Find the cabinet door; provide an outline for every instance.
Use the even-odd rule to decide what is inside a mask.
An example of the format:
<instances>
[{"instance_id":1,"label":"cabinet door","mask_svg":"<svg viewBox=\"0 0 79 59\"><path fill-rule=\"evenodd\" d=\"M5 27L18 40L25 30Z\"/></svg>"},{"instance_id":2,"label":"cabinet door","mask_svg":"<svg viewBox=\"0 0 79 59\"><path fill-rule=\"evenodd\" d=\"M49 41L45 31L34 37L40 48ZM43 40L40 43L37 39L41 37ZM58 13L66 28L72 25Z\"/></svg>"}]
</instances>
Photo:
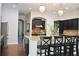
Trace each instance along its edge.
<instances>
[{"instance_id":1,"label":"cabinet door","mask_svg":"<svg viewBox=\"0 0 79 59\"><path fill-rule=\"evenodd\" d=\"M64 26L66 30L70 30L73 29L73 21L69 20L65 21L64 22L65 26Z\"/></svg>"},{"instance_id":2,"label":"cabinet door","mask_svg":"<svg viewBox=\"0 0 79 59\"><path fill-rule=\"evenodd\" d=\"M69 20L67 26L68 24L68 28L69 30L73 29L73 21L71 20Z\"/></svg>"},{"instance_id":3,"label":"cabinet door","mask_svg":"<svg viewBox=\"0 0 79 59\"><path fill-rule=\"evenodd\" d=\"M78 20L76 19L74 20L73 21L73 29L77 30L78 28Z\"/></svg>"},{"instance_id":4,"label":"cabinet door","mask_svg":"<svg viewBox=\"0 0 79 59\"><path fill-rule=\"evenodd\" d=\"M68 21L70 20L66 21L66 29L70 29L71 25L70 23L72 22Z\"/></svg>"},{"instance_id":5,"label":"cabinet door","mask_svg":"<svg viewBox=\"0 0 79 59\"><path fill-rule=\"evenodd\" d=\"M64 21L64 25L63 25L65 30L68 29L68 25L67 21Z\"/></svg>"},{"instance_id":6,"label":"cabinet door","mask_svg":"<svg viewBox=\"0 0 79 59\"><path fill-rule=\"evenodd\" d=\"M59 24L59 33L62 34L63 34L63 33L64 25L63 27L64 24L62 20Z\"/></svg>"}]
</instances>

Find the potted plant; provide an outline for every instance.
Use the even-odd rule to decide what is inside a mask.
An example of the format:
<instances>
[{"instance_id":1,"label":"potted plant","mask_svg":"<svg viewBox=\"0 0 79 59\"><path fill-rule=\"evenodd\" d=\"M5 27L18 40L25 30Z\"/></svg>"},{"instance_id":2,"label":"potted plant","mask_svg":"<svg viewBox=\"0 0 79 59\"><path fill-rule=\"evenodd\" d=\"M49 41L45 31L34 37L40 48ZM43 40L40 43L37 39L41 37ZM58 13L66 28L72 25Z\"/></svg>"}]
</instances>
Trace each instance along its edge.
<instances>
[{"instance_id":1,"label":"potted plant","mask_svg":"<svg viewBox=\"0 0 79 59\"><path fill-rule=\"evenodd\" d=\"M54 35L59 35L59 24L55 23L54 24Z\"/></svg>"},{"instance_id":2,"label":"potted plant","mask_svg":"<svg viewBox=\"0 0 79 59\"><path fill-rule=\"evenodd\" d=\"M51 35L58 35L59 31L59 24L55 23L54 24L50 24L48 25L49 29L49 30L51 33Z\"/></svg>"}]
</instances>

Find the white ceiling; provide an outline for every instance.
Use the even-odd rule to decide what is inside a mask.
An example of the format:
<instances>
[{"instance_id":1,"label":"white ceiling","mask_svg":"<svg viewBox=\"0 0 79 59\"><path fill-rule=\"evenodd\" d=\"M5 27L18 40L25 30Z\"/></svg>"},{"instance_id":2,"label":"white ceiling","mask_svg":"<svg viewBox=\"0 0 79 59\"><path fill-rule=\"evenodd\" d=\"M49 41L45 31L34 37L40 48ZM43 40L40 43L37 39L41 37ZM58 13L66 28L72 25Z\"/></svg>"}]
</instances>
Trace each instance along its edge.
<instances>
[{"instance_id":1,"label":"white ceiling","mask_svg":"<svg viewBox=\"0 0 79 59\"><path fill-rule=\"evenodd\" d=\"M26 14L31 11L30 10L29 8L32 8L32 10L38 10L39 12L39 6L42 5L46 6L46 11L44 11L49 13L57 11L59 9L58 6L59 5L53 6L53 4L51 3L19 3L15 5L19 8L19 13L22 14ZM79 4L77 3L63 3L63 7L64 6L63 10L68 11L75 10L79 10Z\"/></svg>"}]
</instances>

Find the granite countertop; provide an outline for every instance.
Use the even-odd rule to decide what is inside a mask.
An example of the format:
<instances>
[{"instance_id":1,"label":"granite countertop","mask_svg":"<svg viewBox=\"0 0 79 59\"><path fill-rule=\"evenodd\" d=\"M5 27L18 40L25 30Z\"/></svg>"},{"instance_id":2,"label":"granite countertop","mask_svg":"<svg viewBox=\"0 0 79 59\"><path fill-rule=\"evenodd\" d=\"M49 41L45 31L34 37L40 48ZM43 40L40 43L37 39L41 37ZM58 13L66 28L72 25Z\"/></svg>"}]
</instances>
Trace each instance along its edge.
<instances>
[{"instance_id":1,"label":"granite countertop","mask_svg":"<svg viewBox=\"0 0 79 59\"><path fill-rule=\"evenodd\" d=\"M39 36L28 36L26 35L23 37L27 38L31 39L29 40L37 41L38 38L39 40Z\"/></svg>"},{"instance_id":2,"label":"granite countertop","mask_svg":"<svg viewBox=\"0 0 79 59\"><path fill-rule=\"evenodd\" d=\"M30 36L24 35L25 38L29 38L29 40L38 41L40 40L40 37L50 37L48 36ZM52 38L53 40L53 35Z\"/></svg>"},{"instance_id":3,"label":"granite countertop","mask_svg":"<svg viewBox=\"0 0 79 59\"><path fill-rule=\"evenodd\" d=\"M26 38L30 38L30 36L26 35L23 36Z\"/></svg>"}]
</instances>

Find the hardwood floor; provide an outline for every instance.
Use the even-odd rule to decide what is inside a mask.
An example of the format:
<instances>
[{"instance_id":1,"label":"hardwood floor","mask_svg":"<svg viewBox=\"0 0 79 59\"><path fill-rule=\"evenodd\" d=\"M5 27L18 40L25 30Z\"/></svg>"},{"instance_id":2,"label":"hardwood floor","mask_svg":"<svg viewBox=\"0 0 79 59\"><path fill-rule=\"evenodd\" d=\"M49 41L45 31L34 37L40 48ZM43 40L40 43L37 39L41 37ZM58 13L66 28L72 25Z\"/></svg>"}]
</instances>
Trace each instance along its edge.
<instances>
[{"instance_id":1,"label":"hardwood floor","mask_svg":"<svg viewBox=\"0 0 79 59\"><path fill-rule=\"evenodd\" d=\"M25 46L21 44L17 45L9 45L8 48L4 48L3 51L2 56L27 56L25 50Z\"/></svg>"}]
</instances>

